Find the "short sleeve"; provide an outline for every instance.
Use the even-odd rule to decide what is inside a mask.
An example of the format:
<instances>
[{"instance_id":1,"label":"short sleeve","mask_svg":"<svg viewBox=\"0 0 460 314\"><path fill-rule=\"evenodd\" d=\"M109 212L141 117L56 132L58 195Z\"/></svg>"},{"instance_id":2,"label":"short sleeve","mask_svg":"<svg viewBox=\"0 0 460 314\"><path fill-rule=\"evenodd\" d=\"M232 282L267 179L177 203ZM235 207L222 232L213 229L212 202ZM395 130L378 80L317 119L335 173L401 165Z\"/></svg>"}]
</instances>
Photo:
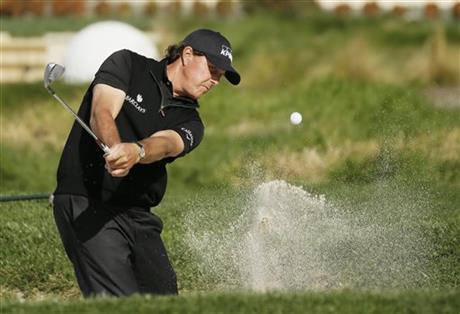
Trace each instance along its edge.
<instances>
[{"instance_id":1,"label":"short sleeve","mask_svg":"<svg viewBox=\"0 0 460 314\"><path fill-rule=\"evenodd\" d=\"M103 63L95 75L94 85L100 83L109 85L113 87L121 90L127 92L129 88L129 84L131 73L131 56L129 50L124 49L116 52L109 56Z\"/></svg>"},{"instance_id":2,"label":"short sleeve","mask_svg":"<svg viewBox=\"0 0 460 314\"><path fill-rule=\"evenodd\" d=\"M181 157L189 153L199 145L203 138L204 134L204 126L202 122L198 120L191 120L178 125L172 128L171 129L177 132L181 137L184 143L184 149L182 153L176 157Z\"/></svg>"}]
</instances>

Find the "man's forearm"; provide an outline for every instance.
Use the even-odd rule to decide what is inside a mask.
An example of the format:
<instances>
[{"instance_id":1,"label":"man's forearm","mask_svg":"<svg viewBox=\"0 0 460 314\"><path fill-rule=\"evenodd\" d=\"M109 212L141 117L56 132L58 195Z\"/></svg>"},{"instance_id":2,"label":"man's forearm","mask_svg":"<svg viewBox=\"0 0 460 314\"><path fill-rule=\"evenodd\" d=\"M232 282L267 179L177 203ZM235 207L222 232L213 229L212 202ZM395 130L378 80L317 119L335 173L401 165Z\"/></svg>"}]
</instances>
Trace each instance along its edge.
<instances>
[{"instance_id":1,"label":"man's forearm","mask_svg":"<svg viewBox=\"0 0 460 314\"><path fill-rule=\"evenodd\" d=\"M156 136L154 137L150 137L143 140L139 142L144 145L145 153L145 157L138 163L144 164L148 164L162 159L168 156L170 152L171 148L170 142L164 137L160 136Z\"/></svg>"},{"instance_id":2,"label":"man's forearm","mask_svg":"<svg viewBox=\"0 0 460 314\"><path fill-rule=\"evenodd\" d=\"M120 143L121 139L117 128L114 120L110 112L106 111L97 112L91 116L90 123L92 129L101 141L110 147L116 144Z\"/></svg>"}]
</instances>

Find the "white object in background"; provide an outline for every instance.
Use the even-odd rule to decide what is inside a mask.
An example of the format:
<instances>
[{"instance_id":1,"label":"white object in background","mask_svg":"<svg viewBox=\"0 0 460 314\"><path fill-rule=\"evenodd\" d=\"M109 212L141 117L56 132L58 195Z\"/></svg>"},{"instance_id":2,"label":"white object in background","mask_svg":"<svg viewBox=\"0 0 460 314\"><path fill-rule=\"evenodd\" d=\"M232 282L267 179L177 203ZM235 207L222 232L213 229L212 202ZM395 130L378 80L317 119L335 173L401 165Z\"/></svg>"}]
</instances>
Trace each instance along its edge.
<instances>
[{"instance_id":1,"label":"white object in background","mask_svg":"<svg viewBox=\"0 0 460 314\"><path fill-rule=\"evenodd\" d=\"M292 124L297 125L301 123L302 121L302 116L301 114L297 112L293 112L290 116L290 120Z\"/></svg>"},{"instance_id":2,"label":"white object in background","mask_svg":"<svg viewBox=\"0 0 460 314\"><path fill-rule=\"evenodd\" d=\"M92 81L95 74L104 60L114 52L121 49L128 49L150 58L158 59L159 55L154 42L142 32L129 24L113 21L96 22L88 26L83 29L74 36L69 44L64 60L66 71L64 75L64 81L72 83L80 83Z\"/></svg>"}]
</instances>

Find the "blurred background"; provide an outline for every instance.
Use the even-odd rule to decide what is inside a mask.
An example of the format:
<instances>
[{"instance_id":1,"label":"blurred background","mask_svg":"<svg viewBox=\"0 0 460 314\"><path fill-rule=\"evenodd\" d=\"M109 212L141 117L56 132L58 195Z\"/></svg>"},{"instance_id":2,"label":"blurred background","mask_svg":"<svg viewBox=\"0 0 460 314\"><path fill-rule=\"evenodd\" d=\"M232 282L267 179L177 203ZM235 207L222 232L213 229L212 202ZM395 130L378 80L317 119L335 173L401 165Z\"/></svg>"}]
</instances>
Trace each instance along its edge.
<instances>
[{"instance_id":1,"label":"blurred background","mask_svg":"<svg viewBox=\"0 0 460 314\"><path fill-rule=\"evenodd\" d=\"M236 90L224 84L222 94L216 93L203 100L203 114L208 123L208 135L224 136L226 140L248 140L253 148L243 152L237 149L217 153L207 165L188 166L176 173L201 183L217 183L239 181L233 176L244 166L245 154L256 153L258 162L269 172L305 182L323 182L329 180L331 170L355 154L359 160L378 156L379 144L373 140L383 134L411 133L434 122L411 112L423 102L430 103L424 111L442 108L438 115L458 118L460 70L459 35L460 3L455 1L223 1L142 1L2 0L0 5L1 23L1 58L0 62L2 142L1 191L51 191L59 152L72 122L71 118L46 93L41 84L45 64L53 61L67 66L63 87L57 88L76 109L87 85L105 57L117 49L126 48L160 59L168 45L179 41L190 31L199 27L215 28L230 38L234 47L235 65L242 72L243 82ZM458 128L433 138L433 133L426 134L410 144L431 159L448 160L458 167ZM304 122L297 130L289 125L287 116L292 110L304 114ZM407 102L409 107L397 113L387 108L392 101ZM458 173L437 173L458 182ZM453 142L437 148L448 150L435 152L441 138ZM257 147L268 147L276 147L274 154L260 151ZM224 172L215 172L216 167L223 168Z\"/></svg>"},{"instance_id":2,"label":"blurred background","mask_svg":"<svg viewBox=\"0 0 460 314\"><path fill-rule=\"evenodd\" d=\"M43 69L47 62L62 63L68 68L63 80L55 84L55 90L76 110L101 61L116 49L127 48L160 59L168 45L178 42L196 28L213 28L228 37L233 47L233 60L243 79L237 88L224 81L200 101L200 113L206 125L205 139L197 150L169 166L169 186L163 203L155 210L165 221L164 237L177 270L182 290L213 289L219 280L198 268L199 263L190 262L193 255L185 240L188 214L203 211L211 229L241 212L243 197L262 182L278 179L300 186L312 193L324 195L339 208L371 217L377 213L384 215L380 222L410 218L424 239L411 247L424 247L397 265L413 260L423 261L425 270L409 280L387 281L391 287L458 287L460 246L460 43L460 1L297 1L293 0L213 1L143 1L1 0L0 67L0 195L52 193L55 185L55 174L61 151L73 122L72 118L43 88ZM46 203L1 203L2 245L0 283L8 291L37 291L74 296L78 295L70 266L66 262L57 237L42 239L54 226ZM288 117L294 110L304 115L301 125L291 125ZM392 229L407 232L405 222ZM382 236L397 244L400 237ZM28 248L28 254L18 253L18 247Z\"/></svg>"},{"instance_id":3,"label":"blurred background","mask_svg":"<svg viewBox=\"0 0 460 314\"><path fill-rule=\"evenodd\" d=\"M0 13L2 19L1 36L2 56L1 69L2 73L1 82L33 82L42 79L42 70L44 65L51 60L61 63L70 62L72 49L77 47L68 47L74 38L84 27L101 20L118 20L133 26L142 31L155 50L153 57L159 58L158 49L162 52L168 44L177 39L184 25L183 20L189 20L186 26L199 25L212 21L220 23L237 25L240 21L249 19L261 13L283 15L287 20L294 19L318 24L322 16L330 20L335 17L337 29L347 20L375 25L385 19L387 23L378 25L391 30L390 20L398 22L409 27L417 25L427 28L431 24L444 24L457 25L460 18L460 3L453 0L433 1L367 1L363 0L345 1L324 0L310 1L283 1L267 0L245 1L216 0L200 1L127 1L115 0L111 1L97 0L92 1L76 0L1 0ZM446 45L446 37L455 36L451 30L448 35L442 27L438 27L431 60L439 68L431 70L437 73L424 73L422 80L453 81L458 80L456 69L446 70L449 56ZM388 34L388 40L399 41L422 40L420 33L408 38L401 38L396 35ZM122 40L112 29L112 38L99 39L100 45L108 45L112 41ZM99 47L93 43L93 47L80 47L88 55L98 52ZM370 45L365 41L353 36L352 42L357 50L359 45ZM311 53L311 49L305 48L301 55ZM296 33L301 36L304 32L297 28ZM419 73L412 73L413 77L419 77ZM272 36L271 41L281 40ZM262 34L258 36L269 36L271 33Z\"/></svg>"}]
</instances>

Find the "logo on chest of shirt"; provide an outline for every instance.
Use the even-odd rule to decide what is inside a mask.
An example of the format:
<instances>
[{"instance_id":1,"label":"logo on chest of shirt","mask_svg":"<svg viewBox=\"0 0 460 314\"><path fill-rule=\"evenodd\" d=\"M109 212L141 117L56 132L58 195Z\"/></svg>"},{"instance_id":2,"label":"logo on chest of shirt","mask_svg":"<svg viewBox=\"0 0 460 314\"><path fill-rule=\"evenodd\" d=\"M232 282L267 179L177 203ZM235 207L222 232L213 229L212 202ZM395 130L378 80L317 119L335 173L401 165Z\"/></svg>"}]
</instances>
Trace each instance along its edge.
<instances>
[{"instance_id":1,"label":"logo on chest of shirt","mask_svg":"<svg viewBox=\"0 0 460 314\"><path fill-rule=\"evenodd\" d=\"M125 101L127 101L129 103L137 110L141 113L145 113L146 111L147 110L138 103L141 103L143 100L143 98L141 94L138 94L136 98L137 99L135 99L129 95L126 95L125 97Z\"/></svg>"}]
</instances>

